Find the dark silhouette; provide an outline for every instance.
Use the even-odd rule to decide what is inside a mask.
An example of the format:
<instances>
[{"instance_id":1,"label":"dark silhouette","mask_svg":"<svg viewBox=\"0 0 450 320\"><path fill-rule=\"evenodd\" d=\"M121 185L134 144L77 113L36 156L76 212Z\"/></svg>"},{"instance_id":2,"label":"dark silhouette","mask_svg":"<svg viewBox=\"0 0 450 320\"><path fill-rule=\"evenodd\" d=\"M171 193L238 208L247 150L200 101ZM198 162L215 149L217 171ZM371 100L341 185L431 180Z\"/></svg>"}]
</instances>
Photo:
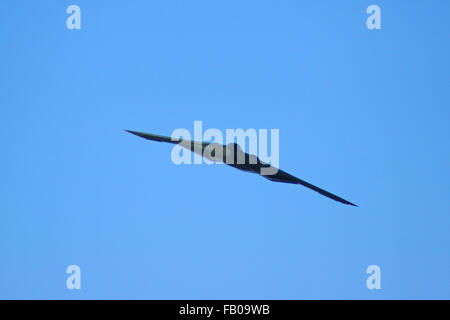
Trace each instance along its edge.
<instances>
[{"instance_id":1,"label":"dark silhouette","mask_svg":"<svg viewBox=\"0 0 450 320\"><path fill-rule=\"evenodd\" d=\"M300 184L336 201L352 206L356 205L340 197L293 176L260 160L257 156L246 153L241 149L239 145L235 143L231 143L227 145L222 145L215 143L200 142L145 133L135 131L125 130L125 131L146 139L161 142L166 142L179 145L212 161L223 162L237 169L258 174L269 180L279 182L295 184Z\"/></svg>"}]
</instances>

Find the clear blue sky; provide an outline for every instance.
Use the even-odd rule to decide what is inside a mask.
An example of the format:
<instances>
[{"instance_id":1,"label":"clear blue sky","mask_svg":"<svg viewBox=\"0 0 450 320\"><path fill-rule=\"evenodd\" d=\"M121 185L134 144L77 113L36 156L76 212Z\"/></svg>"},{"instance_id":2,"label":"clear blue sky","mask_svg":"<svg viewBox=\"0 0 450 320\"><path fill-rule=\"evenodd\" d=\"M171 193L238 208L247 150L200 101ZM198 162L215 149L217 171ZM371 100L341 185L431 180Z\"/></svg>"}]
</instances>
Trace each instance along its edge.
<instances>
[{"instance_id":1,"label":"clear blue sky","mask_svg":"<svg viewBox=\"0 0 450 320\"><path fill-rule=\"evenodd\" d=\"M449 21L450 1L141 1L0 1L0 136L1 140L0 181L0 298L63 299L123 298L174 299L305 299L316 298L337 299L450 298L449 174L450 66ZM171 146L141 139L124 132L123 128L167 135L177 128L193 129L193 120L202 120L205 128L280 128L280 168L360 205L359 209L345 206L300 186L280 184L221 165L174 165L170 159ZM66 8L73 3L82 7L82 30L66 29ZM66 290L66 267L72 264L81 266L82 290ZM366 29L366 8L373 3L381 7L382 31ZM373 263L381 267L381 291L366 289L366 268Z\"/></svg>"}]
</instances>

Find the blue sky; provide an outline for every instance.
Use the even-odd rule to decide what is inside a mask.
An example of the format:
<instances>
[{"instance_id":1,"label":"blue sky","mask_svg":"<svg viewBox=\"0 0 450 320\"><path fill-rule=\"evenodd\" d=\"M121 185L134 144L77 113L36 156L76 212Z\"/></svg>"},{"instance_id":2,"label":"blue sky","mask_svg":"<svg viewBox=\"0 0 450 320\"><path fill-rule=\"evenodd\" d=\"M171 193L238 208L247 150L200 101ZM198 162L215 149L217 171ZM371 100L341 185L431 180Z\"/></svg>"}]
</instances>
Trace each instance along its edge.
<instances>
[{"instance_id":1,"label":"blue sky","mask_svg":"<svg viewBox=\"0 0 450 320\"><path fill-rule=\"evenodd\" d=\"M450 299L449 172L450 155L449 30L449 1L329 1L8 1L0 2L0 134L2 150L0 161L0 215L0 299L62 299ZM171 146L137 138L124 132L123 128L167 135L177 128L193 129L193 120L202 120L204 128L278 128L280 132L280 168L360 205L359 209L343 205L300 186L280 184L221 165L175 165L170 161ZM66 290L66 267L73 264L81 266L82 290ZM79 4L82 14L81 30L66 29L66 7ZM366 29L366 8L372 4L380 5L382 30ZM366 289L366 267L375 264L381 267L381 290Z\"/></svg>"}]
</instances>

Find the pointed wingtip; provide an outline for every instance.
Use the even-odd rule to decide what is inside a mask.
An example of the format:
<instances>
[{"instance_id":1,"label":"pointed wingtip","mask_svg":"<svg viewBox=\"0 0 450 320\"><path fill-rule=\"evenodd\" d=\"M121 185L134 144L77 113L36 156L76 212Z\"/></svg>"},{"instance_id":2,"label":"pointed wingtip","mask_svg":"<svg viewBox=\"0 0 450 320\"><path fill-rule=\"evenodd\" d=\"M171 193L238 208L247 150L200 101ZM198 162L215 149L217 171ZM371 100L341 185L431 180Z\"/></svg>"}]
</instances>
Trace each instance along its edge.
<instances>
[{"instance_id":1,"label":"pointed wingtip","mask_svg":"<svg viewBox=\"0 0 450 320\"><path fill-rule=\"evenodd\" d=\"M132 134L142 138L148 139L147 134L144 134L146 133L130 130L124 129L124 131L125 131Z\"/></svg>"},{"instance_id":2,"label":"pointed wingtip","mask_svg":"<svg viewBox=\"0 0 450 320\"><path fill-rule=\"evenodd\" d=\"M181 139L164 136L136 131L124 129L124 131L145 139L160 142L165 142L175 144L179 143L181 140Z\"/></svg>"},{"instance_id":3,"label":"pointed wingtip","mask_svg":"<svg viewBox=\"0 0 450 320\"><path fill-rule=\"evenodd\" d=\"M132 134L138 136L143 137L143 133L131 130L124 129L124 131Z\"/></svg>"},{"instance_id":4,"label":"pointed wingtip","mask_svg":"<svg viewBox=\"0 0 450 320\"><path fill-rule=\"evenodd\" d=\"M359 207L359 206L350 202L349 201L348 205L355 206L355 207Z\"/></svg>"}]
</instances>

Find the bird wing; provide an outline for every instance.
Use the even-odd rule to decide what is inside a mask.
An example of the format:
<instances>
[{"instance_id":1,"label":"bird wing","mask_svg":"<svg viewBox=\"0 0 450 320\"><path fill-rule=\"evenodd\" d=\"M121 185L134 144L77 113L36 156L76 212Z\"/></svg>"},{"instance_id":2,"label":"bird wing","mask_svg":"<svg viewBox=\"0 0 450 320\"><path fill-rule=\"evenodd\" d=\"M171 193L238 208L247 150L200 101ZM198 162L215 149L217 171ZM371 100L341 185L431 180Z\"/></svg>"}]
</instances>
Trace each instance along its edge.
<instances>
[{"instance_id":1,"label":"bird wing","mask_svg":"<svg viewBox=\"0 0 450 320\"><path fill-rule=\"evenodd\" d=\"M272 175L262 175L259 170L259 174L269 180L279 182L296 184L300 184L317 192L327 197L339 202L349 205L354 206L358 206L338 196L318 187L307 182L303 180L289 174L279 169L278 168L278 172ZM260 168L268 168L269 165L263 162L259 161L258 165Z\"/></svg>"},{"instance_id":2,"label":"bird wing","mask_svg":"<svg viewBox=\"0 0 450 320\"><path fill-rule=\"evenodd\" d=\"M161 142L166 142L174 144L177 144L181 142L183 140L178 138L173 138L164 136L146 133L136 131L126 130L125 131L135 135L141 137L145 139Z\"/></svg>"},{"instance_id":3,"label":"bird wing","mask_svg":"<svg viewBox=\"0 0 450 320\"><path fill-rule=\"evenodd\" d=\"M190 140L186 140L174 137L170 137L153 134L146 133L142 132L129 130L124 130L130 133L148 140L156 141L161 142L166 142L174 144L179 144L183 147L191 151L202 155L206 147L212 144L208 142L199 142Z\"/></svg>"}]
</instances>

